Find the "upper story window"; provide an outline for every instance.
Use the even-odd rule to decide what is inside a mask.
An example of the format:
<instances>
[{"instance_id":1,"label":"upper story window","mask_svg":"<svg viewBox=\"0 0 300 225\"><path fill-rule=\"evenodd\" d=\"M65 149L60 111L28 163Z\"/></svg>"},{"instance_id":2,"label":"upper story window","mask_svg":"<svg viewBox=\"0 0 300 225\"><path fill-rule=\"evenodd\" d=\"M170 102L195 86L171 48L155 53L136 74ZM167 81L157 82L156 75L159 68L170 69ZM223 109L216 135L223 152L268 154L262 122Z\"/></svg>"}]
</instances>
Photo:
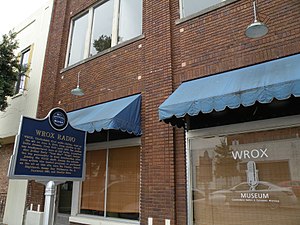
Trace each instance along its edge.
<instances>
[{"instance_id":1,"label":"upper story window","mask_svg":"<svg viewBox=\"0 0 300 225\"><path fill-rule=\"evenodd\" d=\"M216 6L221 3L224 2L234 2L231 0L191 0L181 0L181 18L183 18L191 15L198 12L205 10L207 10L212 7Z\"/></svg>"},{"instance_id":2,"label":"upper story window","mask_svg":"<svg viewBox=\"0 0 300 225\"><path fill-rule=\"evenodd\" d=\"M142 34L142 0L110 0L106 1L102 1L102 3L90 8L87 12L78 17L74 18L71 24L71 32L69 40L69 46L68 57L66 65L67 66L74 64L82 60L125 41L129 40Z\"/></svg>"},{"instance_id":3,"label":"upper story window","mask_svg":"<svg viewBox=\"0 0 300 225\"><path fill-rule=\"evenodd\" d=\"M26 76L26 74L28 71L30 56L30 47L22 52L21 53L21 59L20 63L21 71L19 74L18 79L16 85L16 89L15 93L17 94L19 93L23 93L25 89L26 81L27 74ZM26 72L21 72L24 71Z\"/></svg>"},{"instance_id":4,"label":"upper story window","mask_svg":"<svg viewBox=\"0 0 300 225\"><path fill-rule=\"evenodd\" d=\"M87 29L88 21L88 14L86 14L73 21L73 25L72 38L70 46L69 60L69 64L73 64L79 61L84 58L85 42Z\"/></svg>"}]
</instances>

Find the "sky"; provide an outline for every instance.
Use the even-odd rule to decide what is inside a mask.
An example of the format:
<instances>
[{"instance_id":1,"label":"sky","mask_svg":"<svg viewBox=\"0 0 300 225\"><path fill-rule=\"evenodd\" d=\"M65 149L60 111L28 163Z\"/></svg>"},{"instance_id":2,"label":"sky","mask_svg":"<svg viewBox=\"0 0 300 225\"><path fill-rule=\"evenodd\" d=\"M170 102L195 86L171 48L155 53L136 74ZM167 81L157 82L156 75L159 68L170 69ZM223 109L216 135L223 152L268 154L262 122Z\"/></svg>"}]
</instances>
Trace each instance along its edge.
<instances>
[{"instance_id":1,"label":"sky","mask_svg":"<svg viewBox=\"0 0 300 225\"><path fill-rule=\"evenodd\" d=\"M21 23L32 14L47 2L49 0L0 0L0 35L6 34L10 30Z\"/></svg>"}]
</instances>

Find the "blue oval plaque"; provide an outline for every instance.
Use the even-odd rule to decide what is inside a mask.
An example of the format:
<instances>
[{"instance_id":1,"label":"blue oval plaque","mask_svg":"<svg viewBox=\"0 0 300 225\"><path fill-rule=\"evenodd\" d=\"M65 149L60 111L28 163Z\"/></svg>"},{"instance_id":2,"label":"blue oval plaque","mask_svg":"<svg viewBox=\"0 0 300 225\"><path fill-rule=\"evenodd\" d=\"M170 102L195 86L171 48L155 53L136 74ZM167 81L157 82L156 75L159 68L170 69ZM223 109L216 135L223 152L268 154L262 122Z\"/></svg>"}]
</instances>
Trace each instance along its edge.
<instances>
[{"instance_id":1,"label":"blue oval plaque","mask_svg":"<svg viewBox=\"0 0 300 225\"><path fill-rule=\"evenodd\" d=\"M52 127L55 129L60 131L65 129L68 123L67 115L65 111L59 108L55 108L50 112L49 121Z\"/></svg>"}]
</instances>

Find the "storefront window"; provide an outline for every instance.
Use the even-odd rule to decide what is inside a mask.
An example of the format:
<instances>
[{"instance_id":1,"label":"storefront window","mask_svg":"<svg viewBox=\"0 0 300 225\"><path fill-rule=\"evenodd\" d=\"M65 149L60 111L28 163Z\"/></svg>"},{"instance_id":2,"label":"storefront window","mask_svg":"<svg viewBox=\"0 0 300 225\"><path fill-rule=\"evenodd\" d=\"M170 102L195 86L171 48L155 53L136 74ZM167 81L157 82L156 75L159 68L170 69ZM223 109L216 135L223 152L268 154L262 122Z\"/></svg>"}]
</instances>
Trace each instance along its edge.
<instances>
[{"instance_id":1,"label":"storefront window","mask_svg":"<svg viewBox=\"0 0 300 225\"><path fill-rule=\"evenodd\" d=\"M260 131L240 131L228 132L228 134L203 136L202 134L189 138L190 163L190 187L192 212L190 212L190 224L199 225L214 225L218 224L227 225L237 225L260 224L266 225L277 224L275 225L299 224L300 218L300 181L300 140L299 136L300 132L300 127L288 127L277 129L271 129Z\"/></svg>"},{"instance_id":2,"label":"storefront window","mask_svg":"<svg viewBox=\"0 0 300 225\"><path fill-rule=\"evenodd\" d=\"M93 150L87 152L86 163L86 178L82 185L81 206L81 213L109 217L139 220L139 194L140 178L139 147L127 147L125 148L117 148L106 150Z\"/></svg>"},{"instance_id":3,"label":"storefront window","mask_svg":"<svg viewBox=\"0 0 300 225\"><path fill-rule=\"evenodd\" d=\"M58 212L60 213L69 214L71 213L71 209L72 193L73 182L67 181L67 182L58 186L59 197L58 200Z\"/></svg>"}]
</instances>

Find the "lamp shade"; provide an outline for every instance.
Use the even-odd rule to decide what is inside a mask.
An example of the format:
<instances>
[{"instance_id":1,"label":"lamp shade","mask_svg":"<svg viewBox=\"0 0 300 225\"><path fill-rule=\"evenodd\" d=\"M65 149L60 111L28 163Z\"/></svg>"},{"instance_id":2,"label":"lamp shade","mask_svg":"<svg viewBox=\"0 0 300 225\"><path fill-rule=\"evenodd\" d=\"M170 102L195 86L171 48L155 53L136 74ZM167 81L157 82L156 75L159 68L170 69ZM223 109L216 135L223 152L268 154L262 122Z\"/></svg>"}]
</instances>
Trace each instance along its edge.
<instances>
[{"instance_id":1,"label":"lamp shade","mask_svg":"<svg viewBox=\"0 0 300 225\"><path fill-rule=\"evenodd\" d=\"M246 36L250 38L258 38L262 37L268 33L268 27L263 23L259 21L258 22L256 8L256 3L254 0L253 4L254 20L254 22L247 27L245 33Z\"/></svg>"},{"instance_id":2,"label":"lamp shade","mask_svg":"<svg viewBox=\"0 0 300 225\"><path fill-rule=\"evenodd\" d=\"M250 38L259 38L267 34L268 32L268 28L264 23L257 21L255 21L246 28L245 35Z\"/></svg>"},{"instance_id":3,"label":"lamp shade","mask_svg":"<svg viewBox=\"0 0 300 225\"><path fill-rule=\"evenodd\" d=\"M78 86L76 88L71 90L71 94L77 96L83 96L84 94L83 90Z\"/></svg>"},{"instance_id":4,"label":"lamp shade","mask_svg":"<svg viewBox=\"0 0 300 225\"><path fill-rule=\"evenodd\" d=\"M84 94L83 90L79 87L79 81L80 77L79 79L80 75L80 72L82 71L80 71L77 76L77 87L76 88L71 90L71 94L75 96L83 96Z\"/></svg>"}]
</instances>

